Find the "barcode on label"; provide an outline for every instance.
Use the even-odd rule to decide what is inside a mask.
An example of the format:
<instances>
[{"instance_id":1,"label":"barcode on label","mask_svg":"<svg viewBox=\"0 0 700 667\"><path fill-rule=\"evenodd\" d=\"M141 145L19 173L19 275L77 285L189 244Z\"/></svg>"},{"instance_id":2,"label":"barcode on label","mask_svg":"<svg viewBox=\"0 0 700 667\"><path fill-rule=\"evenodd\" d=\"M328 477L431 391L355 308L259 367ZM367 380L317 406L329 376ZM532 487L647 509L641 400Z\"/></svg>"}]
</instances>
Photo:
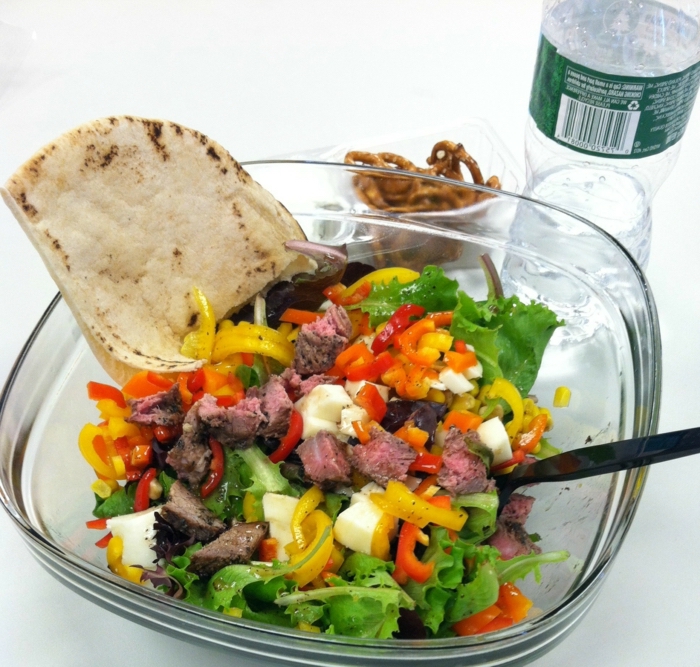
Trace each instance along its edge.
<instances>
[{"instance_id":1,"label":"barcode on label","mask_svg":"<svg viewBox=\"0 0 700 667\"><path fill-rule=\"evenodd\" d=\"M629 155L632 149L641 111L626 111L605 109L581 102L563 94L561 100L555 133L556 139L585 150L612 155Z\"/></svg>"}]
</instances>

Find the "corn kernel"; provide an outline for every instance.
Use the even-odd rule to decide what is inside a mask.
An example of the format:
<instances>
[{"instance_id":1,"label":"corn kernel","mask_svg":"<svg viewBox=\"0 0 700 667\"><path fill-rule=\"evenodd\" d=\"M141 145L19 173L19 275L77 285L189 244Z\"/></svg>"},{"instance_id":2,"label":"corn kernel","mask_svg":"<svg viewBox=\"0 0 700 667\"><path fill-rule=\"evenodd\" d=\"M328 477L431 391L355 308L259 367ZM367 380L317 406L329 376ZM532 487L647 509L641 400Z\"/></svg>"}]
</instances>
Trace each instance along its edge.
<instances>
[{"instance_id":1,"label":"corn kernel","mask_svg":"<svg viewBox=\"0 0 700 667\"><path fill-rule=\"evenodd\" d=\"M473 396L467 393L455 397L449 409L463 412L474 412L478 402Z\"/></svg>"},{"instance_id":2,"label":"corn kernel","mask_svg":"<svg viewBox=\"0 0 700 667\"><path fill-rule=\"evenodd\" d=\"M297 629L308 632L320 633L321 629L319 627L302 621L298 623Z\"/></svg>"},{"instance_id":3,"label":"corn kernel","mask_svg":"<svg viewBox=\"0 0 700 667\"><path fill-rule=\"evenodd\" d=\"M570 400L571 396L571 392L569 388L564 386L560 386L555 390L554 397L553 406L557 408L568 407Z\"/></svg>"},{"instance_id":4,"label":"corn kernel","mask_svg":"<svg viewBox=\"0 0 700 667\"><path fill-rule=\"evenodd\" d=\"M103 480L99 479L93 482L91 486L92 491L101 498L105 499L109 498L112 494L112 489L109 484Z\"/></svg>"},{"instance_id":5,"label":"corn kernel","mask_svg":"<svg viewBox=\"0 0 700 667\"><path fill-rule=\"evenodd\" d=\"M432 402L439 403L445 403L446 399L445 393L443 391L432 388L428 391L427 399Z\"/></svg>"},{"instance_id":6,"label":"corn kernel","mask_svg":"<svg viewBox=\"0 0 700 667\"><path fill-rule=\"evenodd\" d=\"M491 386L492 385L488 384L481 387L477 396L479 401L483 402L486 398L486 395L490 392Z\"/></svg>"}]
</instances>

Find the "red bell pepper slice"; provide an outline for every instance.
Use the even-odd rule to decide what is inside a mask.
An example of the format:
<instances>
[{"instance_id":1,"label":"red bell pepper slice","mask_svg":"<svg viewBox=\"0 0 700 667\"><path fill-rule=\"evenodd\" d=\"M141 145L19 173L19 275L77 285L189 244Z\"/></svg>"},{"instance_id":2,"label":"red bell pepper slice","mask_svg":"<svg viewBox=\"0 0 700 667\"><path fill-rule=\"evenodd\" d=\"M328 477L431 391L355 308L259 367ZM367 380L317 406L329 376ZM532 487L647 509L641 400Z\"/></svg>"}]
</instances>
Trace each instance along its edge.
<instances>
[{"instance_id":1,"label":"red bell pepper slice","mask_svg":"<svg viewBox=\"0 0 700 667\"><path fill-rule=\"evenodd\" d=\"M144 472L139 481L136 490L134 500L134 513L148 509L150 504L149 489L151 481L155 478L157 470L154 468L149 468Z\"/></svg>"},{"instance_id":2,"label":"red bell pepper slice","mask_svg":"<svg viewBox=\"0 0 700 667\"><path fill-rule=\"evenodd\" d=\"M122 409L126 408L126 404L124 396L120 390L113 386L91 381L87 383L88 397L92 400L98 401L105 399L111 399Z\"/></svg>"},{"instance_id":3,"label":"red bell pepper slice","mask_svg":"<svg viewBox=\"0 0 700 667\"><path fill-rule=\"evenodd\" d=\"M401 306L396 310L387 323L384 328L375 338L372 344L372 350L376 355L388 348L394 335L399 333L406 329L411 323L411 317L421 317L425 312L425 308L414 304L406 304Z\"/></svg>"},{"instance_id":4,"label":"red bell pepper slice","mask_svg":"<svg viewBox=\"0 0 700 667\"><path fill-rule=\"evenodd\" d=\"M388 407L375 385L370 383L365 383L361 388L356 395L354 400L356 404L365 409L371 420L380 424L386 413Z\"/></svg>"},{"instance_id":5,"label":"red bell pepper slice","mask_svg":"<svg viewBox=\"0 0 700 667\"><path fill-rule=\"evenodd\" d=\"M408 470L412 472L422 472L430 474L437 474L440 470L443 464L442 456L431 454L427 452L420 452L417 456L413 463L409 466Z\"/></svg>"},{"instance_id":6,"label":"red bell pepper slice","mask_svg":"<svg viewBox=\"0 0 700 667\"><path fill-rule=\"evenodd\" d=\"M107 518L100 518L92 520L86 522L86 528L93 530L105 530L107 526Z\"/></svg>"},{"instance_id":7,"label":"red bell pepper slice","mask_svg":"<svg viewBox=\"0 0 700 667\"><path fill-rule=\"evenodd\" d=\"M291 415L289 428L285 436L281 439L279 447L269 455L269 459L274 463L278 463L284 460L289 455L301 438L303 431L303 417L297 410L293 409Z\"/></svg>"},{"instance_id":8,"label":"red bell pepper slice","mask_svg":"<svg viewBox=\"0 0 700 667\"><path fill-rule=\"evenodd\" d=\"M458 339L454 341L454 345L455 351L461 354L465 354L468 350L465 341Z\"/></svg>"},{"instance_id":9,"label":"red bell pepper slice","mask_svg":"<svg viewBox=\"0 0 700 667\"><path fill-rule=\"evenodd\" d=\"M345 372L346 378L351 381L358 381L365 380L371 382L376 381L379 377L390 369L394 365L395 361L393 357L387 352L382 352L377 358L370 362L358 365L352 365L348 367Z\"/></svg>"},{"instance_id":10,"label":"red bell pepper slice","mask_svg":"<svg viewBox=\"0 0 700 667\"><path fill-rule=\"evenodd\" d=\"M181 426L174 426L158 425L153 428L154 437L161 443L166 443L178 437L181 433Z\"/></svg>"},{"instance_id":11,"label":"red bell pepper slice","mask_svg":"<svg viewBox=\"0 0 700 667\"><path fill-rule=\"evenodd\" d=\"M204 387L205 377L204 370L201 368L196 371L188 378L187 383L187 389L193 394L197 393Z\"/></svg>"},{"instance_id":12,"label":"red bell pepper slice","mask_svg":"<svg viewBox=\"0 0 700 667\"><path fill-rule=\"evenodd\" d=\"M419 528L414 524L404 521L399 536L395 562L396 568L392 576L399 584L404 585L409 577L418 583L425 583L432 573L434 568L434 562L425 563L421 562L415 555L415 550Z\"/></svg>"},{"instance_id":13,"label":"red bell pepper slice","mask_svg":"<svg viewBox=\"0 0 700 667\"><path fill-rule=\"evenodd\" d=\"M518 449L520 450L515 451L512 458L506 461L490 468L491 472L495 472L506 469L512 466L517 465L523 462L525 458L526 452L522 449Z\"/></svg>"},{"instance_id":14,"label":"red bell pepper slice","mask_svg":"<svg viewBox=\"0 0 700 667\"><path fill-rule=\"evenodd\" d=\"M210 472L208 478L202 486L200 492L202 498L209 496L219 484L223 476L225 459L222 445L214 439L210 438L209 443L212 454L212 459L210 465Z\"/></svg>"},{"instance_id":15,"label":"red bell pepper slice","mask_svg":"<svg viewBox=\"0 0 700 667\"><path fill-rule=\"evenodd\" d=\"M113 536L111 532L108 532L108 533L95 543L95 546L99 548L103 549L107 547L109 542Z\"/></svg>"}]
</instances>

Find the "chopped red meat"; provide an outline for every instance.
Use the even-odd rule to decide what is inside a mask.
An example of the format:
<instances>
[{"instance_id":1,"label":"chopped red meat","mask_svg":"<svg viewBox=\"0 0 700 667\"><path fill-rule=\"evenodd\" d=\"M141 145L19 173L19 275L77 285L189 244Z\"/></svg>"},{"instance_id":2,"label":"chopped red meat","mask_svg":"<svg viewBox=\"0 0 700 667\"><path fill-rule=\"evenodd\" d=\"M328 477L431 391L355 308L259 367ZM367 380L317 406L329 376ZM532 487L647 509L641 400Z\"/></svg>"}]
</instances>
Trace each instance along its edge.
<instances>
[{"instance_id":1,"label":"chopped red meat","mask_svg":"<svg viewBox=\"0 0 700 667\"><path fill-rule=\"evenodd\" d=\"M408 469L415 459L418 453L402 440L387 432L373 427L370 431L370 439L366 444L353 446L351 461L352 466L362 474L385 487L390 480L406 481Z\"/></svg>"},{"instance_id":2,"label":"chopped red meat","mask_svg":"<svg viewBox=\"0 0 700 667\"><path fill-rule=\"evenodd\" d=\"M446 437L443 450L443 465L438 475L438 484L448 491L453 496L471 493L490 491L496 486L488 477L486 466L480 457L469 450L467 440L476 443L480 442L478 434L474 431L468 431L465 435L457 428L451 427Z\"/></svg>"},{"instance_id":3,"label":"chopped red meat","mask_svg":"<svg viewBox=\"0 0 700 667\"><path fill-rule=\"evenodd\" d=\"M309 375L323 373L333 367L336 358L346 346L352 331L352 326L345 310L341 307L331 305L322 318L312 323L303 325L296 340L295 353L293 368L301 375Z\"/></svg>"},{"instance_id":4,"label":"chopped red meat","mask_svg":"<svg viewBox=\"0 0 700 667\"><path fill-rule=\"evenodd\" d=\"M321 488L331 488L338 484L350 484L351 468L345 450L345 445L338 440L334 435L326 431L321 430L314 436L307 439L297 447L296 451L302 462L307 477Z\"/></svg>"},{"instance_id":5,"label":"chopped red meat","mask_svg":"<svg viewBox=\"0 0 700 667\"><path fill-rule=\"evenodd\" d=\"M133 414L126 418L126 422L154 426L158 425L173 426L183 423L184 415L182 401L179 387L176 383L170 390L161 392L141 398L127 400Z\"/></svg>"},{"instance_id":6,"label":"chopped red meat","mask_svg":"<svg viewBox=\"0 0 700 667\"><path fill-rule=\"evenodd\" d=\"M275 437L280 438L285 435L289 427L293 404L286 391L284 383L280 377L273 375L260 391L261 410L266 418L266 423L262 424L259 434L266 437Z\"/></svg>"},{"instance_id":7,"label":"chopped red meat","mask_svg":"<svg viewBox=\"0 0 700 667\"><path fill-rule=\"evenodd\" d=\"M503 560L509 560L514 557L533 553L541 553L541 549L533 543L524 527L525 522L529 514L535 499L531 497L513 493L508 503L503 509L496 523L496 532L486 541L489 545L498 549Z\"/></svg>"}]
</instances>

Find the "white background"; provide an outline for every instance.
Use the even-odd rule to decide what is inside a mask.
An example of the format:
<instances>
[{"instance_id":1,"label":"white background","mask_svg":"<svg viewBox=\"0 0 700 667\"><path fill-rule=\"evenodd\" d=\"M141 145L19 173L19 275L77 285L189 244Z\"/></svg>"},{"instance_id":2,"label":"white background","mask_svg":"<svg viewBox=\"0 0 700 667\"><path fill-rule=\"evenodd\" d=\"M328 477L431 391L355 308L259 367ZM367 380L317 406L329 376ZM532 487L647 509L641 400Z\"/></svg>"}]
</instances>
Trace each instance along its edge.
<instances>
[{"instance_id":1,"label":"white background","mask_svg":"<svg viewBox=\"0 0 700 667\"><path fill-rule=\"evenodd\" d=\"M240 161L361 138L450 124L474 115L489 120L521 166L523 133L539 29L539 0L384 0L322 1L242 0L226 2L141 1L5 0L0 5L0 21L24 27L37 35L17 77L0 95L0 183L42 145L73 126L93 118L124 113L173 120L199 130L220 142ZM691 458L658 466L652 471L635 522L598 601L574 633L564 643L534 664L538 667L606 665L644 667L700 665L700 634L698 627L700 524L699 459ZM133 667L231 665L230 657L162 636L111 614L62 587L33 561L5 513L0 511L0 664L18 666L129 665ZM653 240L648 275L658 306L662 329L664 371L661 431L699 425L700 231L700 120L697 110L687 131L678 165L655 199ZM0 382L4 381L19 350L57 289L8 210L0 209Z\"/></svg>"}]
</instances>

